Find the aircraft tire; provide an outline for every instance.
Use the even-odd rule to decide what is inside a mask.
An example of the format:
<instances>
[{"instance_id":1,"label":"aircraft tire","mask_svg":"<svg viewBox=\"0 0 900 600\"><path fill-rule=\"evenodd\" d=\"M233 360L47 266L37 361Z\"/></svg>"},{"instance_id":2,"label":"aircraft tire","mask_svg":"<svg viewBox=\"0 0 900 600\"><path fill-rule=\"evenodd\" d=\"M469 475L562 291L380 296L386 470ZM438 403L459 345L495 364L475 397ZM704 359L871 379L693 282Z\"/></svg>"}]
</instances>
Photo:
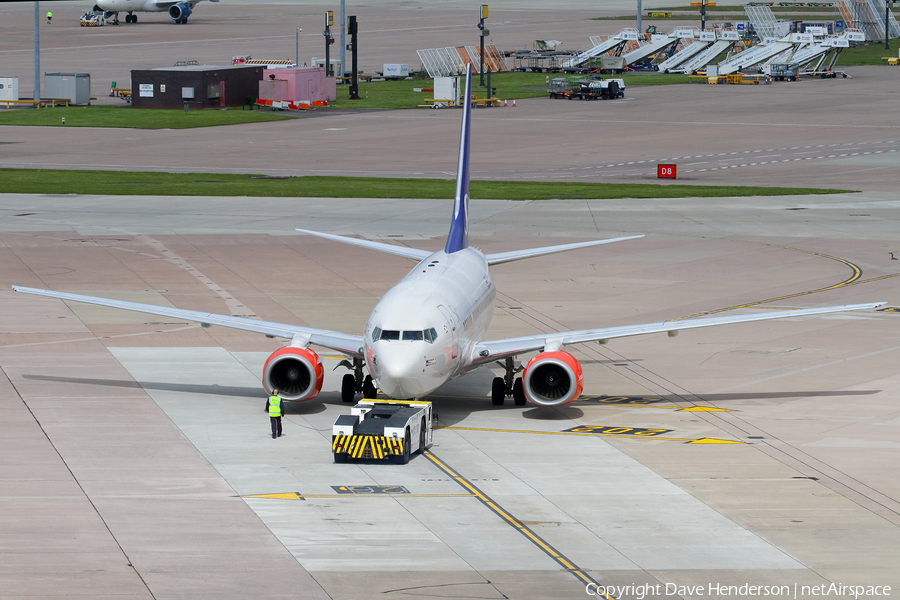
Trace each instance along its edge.
<instances>
[{"instance_id":1,"label":"aircraft tire","mask_svg":"<svg viewBox=\"0 0 900 600\"><path fill-rule=\"evenodd\" d=\"M516 406L524 406L527 402L526 398L524 394L523 382L521 376L515 380L513 387L513 394L514 402Z\"/></svg>"},{"instance_id":2,"label":"aircraft tire","mask_svg":"<svg viewBox=\"0 0 900 600\"><path fill-rule=\"evenodd\" d=\"M426 420L423 416L420 427L419 453L424 454L426 447Z\"/></svg>"},{"instance_id":3,"label":"aircraft tire","mask_svg":"<svg viewBox=\"0 0 900 600\"><path fill-rule=\"evenodd\" d=\"M354 374L348 374L343 375L341 389L341 398L343 402L348 403L353 402L355 393L355 381Z\"/></svg>"},{"instance_id":4,"label":"aircraft tire","mask_svg":"<svg viewBox=\"0 0 900 600\"><path fill-rule=\"evenodd\" d=\"M410 433L407 427L404 442L404 446L403 453L397 457L397 461L401 464L408 464L410 459Z\"/></svg>"},{"instance_id":5,"label":"aircraft tire","mask_svg":"<svg viewBox=\"0 0 900 600\"><path fill-rule=\"evenodd\" d=\"M499 377L495 377L492 382L492 387L491 394L492 404L496 406L501 406L504 404L505 396L505 383L503 378Z\"/></svg>"},{"instance_id":6,"label":"aircraft tire","mask_svg":"<svg viewBox=\"0 0 900 600\"><path fill-rule=\"evenodd\" d=\"M132 15L132 23L135 23L135 25L138 21L138 16L136 15Z\"/></svg>"},{"instance_id":7,"label":"aircraft tire","mask_svg":"<svg viewBox=\"0 0 900 600\"><path fill-rule=\"evenodd\" d=\"M364 398L369 399L375 399L377 396L377 389L374 384L371 375L366 375L363 386L363 394Z\"/></svg>"}]
</instances>

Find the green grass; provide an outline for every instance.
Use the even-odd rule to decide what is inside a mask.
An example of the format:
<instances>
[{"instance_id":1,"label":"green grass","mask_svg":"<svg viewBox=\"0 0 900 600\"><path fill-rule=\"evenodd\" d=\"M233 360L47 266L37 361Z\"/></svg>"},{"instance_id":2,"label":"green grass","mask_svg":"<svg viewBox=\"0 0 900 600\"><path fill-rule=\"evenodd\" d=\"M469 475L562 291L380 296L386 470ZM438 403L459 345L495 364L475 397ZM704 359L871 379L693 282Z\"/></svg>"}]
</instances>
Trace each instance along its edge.
<instances>
[{"instance_id":1,"label":"green grass","mask_svg":"<svg viewBox=\"0 0 900 600\"><path fill-rule=\"evenodd\" d=\"M316 177L270 178L245 174L181 174L145 172L17 169L0 169L4 193L133 195L214 196L384 198L453 198L454 180L354 177ZM805 188L627 184L571 182L471 181L470 188L472 198L522 200L712 197L797 195L843 193L849 190Z\"/></svg>"},{"instance_id":2,"label":"green grass","mask_svg":"<svg viewBox=\"0 0 900 600\"><path fill-rule=\"evenodd\" d=\"M179 129L283 120L290 117L267 111L252 111L237 109L195 109L186 113L181 109L155 109L135 108L125 105L119 106L58 107L54 108L0 110L0 125L56 126L63 127L107 127L165 129ZM63 126L62 118L66 118Z\"/></svg>"},{"instance_id":3,"label":"green grass","mask_svg":"<svg viewBox=\"0 0 900 600\"><path fill-rule=\"evenodd\" d=\"M883 41L879 42L870 42L863 46L845 48L839 57L836 66L851 66L882 65L882 57L886 56L897 57L900 46L900 39L895 39L890 40L890 50L885 50ZM885 69L898 69L895 65ZM888 75L887 71L884 75Z\"/></svg>"}]
</instances>

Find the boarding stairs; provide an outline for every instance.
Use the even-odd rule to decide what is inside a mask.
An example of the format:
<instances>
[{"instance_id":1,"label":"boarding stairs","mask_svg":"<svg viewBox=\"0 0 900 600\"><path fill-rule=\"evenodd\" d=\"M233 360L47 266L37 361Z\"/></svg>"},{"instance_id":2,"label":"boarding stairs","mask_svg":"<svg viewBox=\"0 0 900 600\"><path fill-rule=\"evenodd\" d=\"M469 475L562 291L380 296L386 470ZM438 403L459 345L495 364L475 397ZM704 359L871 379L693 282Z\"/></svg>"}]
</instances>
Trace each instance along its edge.
<instances>
[{"instance_id":1,"label":"boarding stairs","mask_svg":"<svg viewBox=\"0 0 900 600\"><path fill-rule=\"evenodd\" d=\"M732 74L768 61L800 43L812 41L812 36L808 34L792 34L780 40L768 39L762 43L734 55L718 64L718 75L724 75ZM803 36L801 40L797 38Z\"/></svg>"},{"instance_id":2,"label":"boarding stairs","mask_svg":"<svg viewBox=\"0 0 900 600\"><path fill-rule=\"evenodd\" d=\"M638 48L624 55L625 61L629 66L643 62L646 58L663 51L677 43L682 39L688 38L693 39L693 30L687 29L674 31L670 34L652 34L650 40Z\"/></svg>"},{"instance_id":3,"label":"boarding stairs","mask_svg":"<svg viewBox=\"0 0 900 600\"><path fill-rule=\"evenodd\" d=\"M722 53L728 50L735 44L740 41L740 35L738 32L726 31L721 31L712 43L707 47L679 65L674 68L669 69L670 72L678 72L691 74L705 68L709 64L714 60Z\"/></svg>"},{"instance_id":4,"label":"boarding stairs","mask_svg":"<svg viewBox=\"0 0 900 600\"><path fill-rule=\"evenodd\" d=\"M686 44L679 50L664 60L657 64L658 71L667 72L688 60L707 48L717 40L715 33L711 31L693 31L691 38L691 42Z\"/></svg>"},{"instance_id":5,"label":"boarding stairs","mask_svg":"<svg viewBox=\"0 0 900 600\"><path fill-rule=\"evenodd\" d=\"M576 55L562 63L562 68L575 68L592 59L600 55L616 49L630 40L637 40L639 35L636 29L624 29L604 41L596 38L592 38L593 47Z\"/></svg>"}]
</instances>

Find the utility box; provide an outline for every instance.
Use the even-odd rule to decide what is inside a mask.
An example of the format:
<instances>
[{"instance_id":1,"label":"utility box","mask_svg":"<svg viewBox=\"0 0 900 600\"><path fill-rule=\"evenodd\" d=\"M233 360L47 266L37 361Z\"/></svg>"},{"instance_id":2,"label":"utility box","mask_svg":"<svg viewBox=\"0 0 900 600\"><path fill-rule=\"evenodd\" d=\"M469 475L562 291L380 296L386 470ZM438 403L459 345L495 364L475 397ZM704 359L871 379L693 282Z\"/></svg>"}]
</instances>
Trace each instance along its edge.
<instances>
[{"instance_id":1,"label":"utility box","mask_svg":"<svg viewBox=\"0 0 900 600\"><path fill-rule=\"evenodd\" d=\"M68 99L70 105L83 106L90 105L91 96L90 87L90 73L45 73L44 94L46 98L55 99Z\"/></svg>"},{"instance_id":2,"label":"utility box","mask_svg":"<svg viewBox=\"0 0 900 600\"><path fill-rule=\"evenodd\" d=\"M329 72L327 72L327 76L334 77L342 77L344 74L343 66L340 59L328 59L331 67ZM325 58L313 58L313 67L325 68Z\"/></svg>"},{"instance_id":3,"label":"utility box","mask_svg":"<svg viewBox=\"0 0 900 600\"><path fill-rule=\"evenodd\" d=\"M460 77L434 77L434 106L459 106L460 90L459 85Z\"/></svg>"},{"instance_id":4,"label":"utility box","mask_svg":"<svg viewBox=\"0 0 900 600\"><path fill-rule=\"evenodd\" d=\"M383 64L383 79L404 79L408 77L409 73L409 64Z\"/></svg>"},{"instance_id":5,"label":"utility box","mask_svg":"<svg viewBox=\"0 0 900 600\"><path fill-rule=\"evenodd\" d=\"M18 100L18 77L0 77L0 100Z\"/></svg>"},{"instance_id":6,"label":"utility box","mask_svg":"<svg viewBox=\"0 0 900 600\"><path fill-rule=\"evenodd\" d=\"M708 77L717 77L718 75L718 64L711 64L706 66L706 73Z\"/></svg>"}]
</instances>

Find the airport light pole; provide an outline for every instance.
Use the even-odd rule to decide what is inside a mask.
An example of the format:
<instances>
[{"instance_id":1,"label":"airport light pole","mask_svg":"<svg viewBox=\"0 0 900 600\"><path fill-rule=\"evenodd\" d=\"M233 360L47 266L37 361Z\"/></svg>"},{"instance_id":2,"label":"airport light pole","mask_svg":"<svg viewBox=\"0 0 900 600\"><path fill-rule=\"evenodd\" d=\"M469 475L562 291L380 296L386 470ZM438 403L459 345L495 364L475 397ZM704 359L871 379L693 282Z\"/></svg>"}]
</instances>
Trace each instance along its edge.
<instances>
[{"instance_id":1,"label":"airport light pole","mask_svg":"<svg viewBox=\"0 0 900 600\"><path fill-rule=\"evenodd\" d=\"M34 5L34 86L33 99L38 102L41 99L40 86L40 5L39 1L35 0Z\"/></svg>"},{"instance_id":2,"label":"airport light pole","mask_svg":"<svg viewBox=\"0 0 900 600\"><path fill-rule=\"evenodd\" d=\"M705 31L705 26L707 19L707 10L706 12L707 0L701 0L700 12L701 18L701 31Z\"/></svg>"},{"instance_id":3,"label":"airport light pole","mask_svg":"<svg viewBox=\"0 0 900 600\"><path fill-rule=\"evenodd\" d=\"M484 74L484 42L485 36L490 35L489 30L485 29L484 21L488 16L488 5L481 5L480 12L480 20L478 26L480 33L480 87L485 87Z\"/></svg>"},{"instance_id":4,"label":"airport light pole","mask_svg":"<svg viewBox=\"0 0 900 600\"><path fill-rule=\"evenodd\" d=\"M642 31L642 4L641 0L637 0L637 30L640 34Z\"/></svg>"},{"instance_id":5,"label":"airport light pole","mask_svg":"<svg viewBox=\"0 0 900 600\"><path fill-rule=\"evenodd\" d=\"M322 33L325 38L325 62L326 76L331 75L330 56L330 46L333 42L333 38L330 31L330 28L333 24L333 11L327 11L325 14L325 31Z\"/></svg>"},{"instance_id":6,"label":"airport light pole","mask_svg":"<svg viewBox=\"0 0 900 600\"><path fill-rule=\"evenodd\" d=\"M299 35L302 30L301 26L297 26L295 35L296 43L296 50L295 63L296 67L299 67Z\"/></svg>"},{"instance_id":7,"label":"airport light pole","mask_svg":"<svg viewBox=\"0 0 900 600\"><path fill-rule=\"evenodd\" d=\"M890 8L893 0L885 0L885 21L884 19L885 32L884 36L885 50L890 50L889 41L889 26Z\"/></svg>"}]
</instances>

